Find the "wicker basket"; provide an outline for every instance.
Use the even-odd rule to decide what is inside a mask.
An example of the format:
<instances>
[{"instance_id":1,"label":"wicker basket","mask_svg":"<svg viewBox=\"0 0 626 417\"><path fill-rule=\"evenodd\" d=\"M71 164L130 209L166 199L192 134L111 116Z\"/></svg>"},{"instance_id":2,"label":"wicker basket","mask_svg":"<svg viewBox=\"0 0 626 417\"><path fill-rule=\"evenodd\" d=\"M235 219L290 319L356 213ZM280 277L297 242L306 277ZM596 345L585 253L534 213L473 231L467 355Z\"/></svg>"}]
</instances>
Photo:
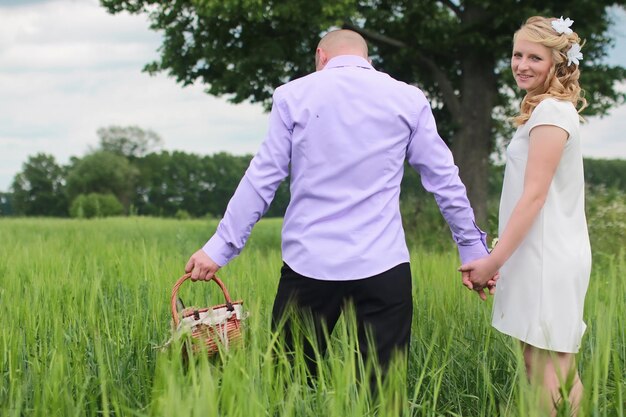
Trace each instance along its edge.
<instances>
[{"instance_id":1,"label":"wicker basket","mask_svg":"<svg viewBox=\"0 0 626 417\"><path fill-rule=\"evenodd\" d=\"M239 300L233 303L223 282L216 275L211 280L218 284L224 295L226 303L210 307L202 308L191 307L185 308L179 313L177 306L179 288L192 274L184 274L174 285L171 297L171 310L175 332L190 331L192 338L199 342L193 344L193 351L197 352L203 349L200 345L204 344L209 355L213 356L221 349L227 349L242 342L241 321L243 317L243 301Z\"/></svg>"}]
</instances>

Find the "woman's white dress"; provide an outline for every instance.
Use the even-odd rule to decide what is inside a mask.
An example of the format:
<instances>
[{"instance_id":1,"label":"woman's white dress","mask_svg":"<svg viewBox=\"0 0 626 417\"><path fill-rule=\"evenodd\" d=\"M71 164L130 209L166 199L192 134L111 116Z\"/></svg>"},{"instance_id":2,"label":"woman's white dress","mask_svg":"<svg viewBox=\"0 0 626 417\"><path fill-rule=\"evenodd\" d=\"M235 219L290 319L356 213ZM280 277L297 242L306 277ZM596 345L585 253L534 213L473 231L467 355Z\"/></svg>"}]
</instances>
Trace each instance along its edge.
<instances>
[{"instance_id":1,"label":"woman's white dress","mask_svg":"<svg viewBox=\"0 0 626 417\"><path fill-rule=\"evenodd\" d=\"M538 348L561 352L577 353L586 326L583 320L583 307L591 270L591 253L585 214L583 163L579 130L579 117L572 103L549 98L542 101L535 109L526 123L518 128L506 152L507 159L499 215L499 234L501 235L522 193L529 148L529 135L532 128L541 125L553 125L564 129L569 135L560 161L549 189L545 203L524 240L501 269L494 302L492 324L498 330Z\"/></svg>"}]
</instances>

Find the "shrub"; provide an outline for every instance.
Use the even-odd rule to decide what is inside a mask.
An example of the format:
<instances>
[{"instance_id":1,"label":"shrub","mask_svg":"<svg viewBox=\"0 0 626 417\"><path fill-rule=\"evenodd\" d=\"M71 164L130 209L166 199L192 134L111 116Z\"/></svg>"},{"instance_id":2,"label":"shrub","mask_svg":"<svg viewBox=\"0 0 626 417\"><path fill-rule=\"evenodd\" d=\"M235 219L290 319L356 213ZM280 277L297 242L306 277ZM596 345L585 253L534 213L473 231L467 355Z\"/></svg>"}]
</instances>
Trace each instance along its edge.
<instances>
[{"instance_id":1,"label":"shrub","mask_svg":"<svg viewBox=\"0 0 626 417\"><path fill-rule=\"evenodd\" d=\"M626 194L618 189L612 188L601 187L592 187L587 190L586 197L586 211L588 227L592 246L592 250L594 254L619 254L619 251L626 247Z\"/></svg>"},{"instance_id":2,"label":"shrub","mask_svg":"<svg viewBox=\"0 0 626 417\"><path fill-rule=\"evenodd\" d=\"M186 210L182 209L178 209L175 214L175 218L179 220L187 220L191 218L191 217L190 213Z\"/></svg>"},{"instance_id":3,"label":"shrub","mask_svg":"<svg viewBox=\"0 0 626 417\"><path fill-rule=\"evenodd\" d=\"M106 217L120 215L123 213L123 207L120 201L112 194L105 194L92 193L88 194L80 194L74 199L70 207L70 216L74 218L83 218Z\"/></svg>"}]
</instances>

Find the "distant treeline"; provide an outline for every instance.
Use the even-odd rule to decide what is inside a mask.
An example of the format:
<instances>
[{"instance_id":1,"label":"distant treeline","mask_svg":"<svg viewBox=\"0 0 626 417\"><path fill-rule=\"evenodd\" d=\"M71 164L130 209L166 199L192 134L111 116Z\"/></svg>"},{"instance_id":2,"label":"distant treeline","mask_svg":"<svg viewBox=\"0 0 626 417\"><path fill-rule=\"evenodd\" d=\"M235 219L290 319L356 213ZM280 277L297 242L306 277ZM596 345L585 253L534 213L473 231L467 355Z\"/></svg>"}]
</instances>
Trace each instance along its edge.
<instances>
[{"instance_id":1,"label":"distant treeline","mask_svg":"<svg viewBox=\"0 0 626 417\"><path fill-rule=\"evenodd\" d=\"M27 216L92 217L125 214L183 218L208 216L219 217L224 213L228 202L250 162L252 155L239 156L223 153L205 156L177 151L148 152L151 144L159 142L158 136L145 138L147 132L139 130L133 135L121 135L111 128L98 131L101 137L100 146L81 158L73 157L67 166L58 165L52 155L40 154L29 157L13 181L11 189L8 193L0 193L0 216ZM626 160L585 159L585 175L588 186L612 188L626 192ZM424 194L418 175L410 168L406 168L401 199L411 201ZM280 185L266 217L282 217L289 201L288 179ZM503 167L493 166L489 182L491 198L498 198L501 190Z\"/></svg>"},{"instance_id":2,"label":"distant treeline","mask_svg":"<svg viewBox=\"0 0 626 417\"><path fill-rule=\"evenodd\" d=\"M219 217L224 213L229 199L248 166L252 155L236 156L225 153L204 156L182 152L154 151L162 145L162 140L155 132L134 126L123 127L111 126L97 130L100 144L81 158L73 157L67 165L59 165L51 155L39 154L29 157L18 174L14 178L9 193L0 193L0 215L28 216L87 217L101 217L113 215L141 215L167 217L199 217L204 216ZM277 191L275 201L266 215L281 216L284 212L289 199L288 184L283 184Z\"/></svg>"},{"instance_id":3,"label":"distant treeline","mask_svg":"<svg viewBox=\"0 0 626 417\"><path fill-rule=\"evenodd\" d=\"M73 158L68 166L59 166L52 155L40 154L29 157L21 172L15 176L10 192L0 194L0 214L20 216L94 217L125 214L167 217L200 217L205 216L220 217L224 212L228 202L251 160L252 155L238 156L222 153L206 156L176 151L172 152L164 151L130 159L109 151L99 150L80 158ZM277 191L275 199L266 215L271 216L282 216L289 201L288 183L283 183Z\"/></svg>"}]
</instances>

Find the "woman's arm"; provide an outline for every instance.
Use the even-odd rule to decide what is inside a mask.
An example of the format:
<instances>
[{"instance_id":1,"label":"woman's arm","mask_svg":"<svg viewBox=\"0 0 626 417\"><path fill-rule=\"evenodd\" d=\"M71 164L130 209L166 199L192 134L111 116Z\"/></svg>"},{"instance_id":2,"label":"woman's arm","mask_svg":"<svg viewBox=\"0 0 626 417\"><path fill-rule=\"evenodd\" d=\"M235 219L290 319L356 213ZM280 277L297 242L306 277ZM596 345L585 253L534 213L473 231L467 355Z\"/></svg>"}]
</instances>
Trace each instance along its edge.
<instances>
[{"instance_id":1,"label":"woman's arm","mask_svg":"<svg viewBox=\"0 0 626 417\"><path fill-rule=\"evenodd\" d=\"M496 246L488 257L463 265L460 269L476 287L482 288L495 275L498 270L519 246L527 234L544 204L553 178L568 138L568 133L562 128L551 125L541 125L532 129L530 135L529 152L524 181L524 189Z\"/></svg>"}]
</instances>

